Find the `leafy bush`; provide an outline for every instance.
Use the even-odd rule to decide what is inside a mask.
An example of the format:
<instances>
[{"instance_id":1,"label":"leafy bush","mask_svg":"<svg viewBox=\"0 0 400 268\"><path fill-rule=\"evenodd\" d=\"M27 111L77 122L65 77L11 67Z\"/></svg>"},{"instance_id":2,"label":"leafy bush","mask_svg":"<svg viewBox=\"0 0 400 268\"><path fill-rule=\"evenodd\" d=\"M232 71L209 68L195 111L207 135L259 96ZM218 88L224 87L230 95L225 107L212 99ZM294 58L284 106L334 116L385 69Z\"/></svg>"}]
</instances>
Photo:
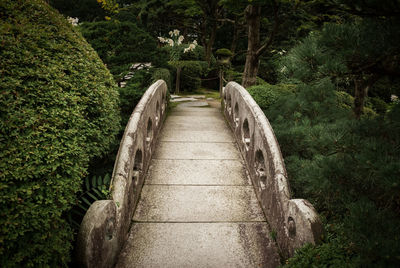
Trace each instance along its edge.
<instances>
[{"instance_id":1,"label":"leafy bush","mask_svg":"<svg viewBox=\"0 0 400 268\"><path fill-rule=\"evenodd\" d=\"M81 188L81 182L86 173L89 160L106 152L114 141L120 119L117 104L118 96L113 78L92 48L74 28L66 20L41 0L24 1L20 0L10 1L0 1L0 37L2 45L0 52L0 83L1 87L0 104L0 171L0 200L1 204L0 221L0 263L2 267L24 266L31 267L60 266L68 261L72 235L71 229L62 216L76 201L76 194Z\"/></svg>"},{"instance_id":2,"label":"leafy bush","mask_svg":"<svg viewBox=\"0 0 400 268\"><path fill-rule=\"evenodd\" d=\"M165 68L157 68L153 70L152 78L152 82L156 82L157 80L161 79L165 81L170 92L171 88L171 74L169 70Z\"/></svg>"},{"instance_id":3,"label":"leafy bush","mask_svg":"<svg viewBox=\"0 0 400 268\"><path fill-rule=\"evenodd\" d=\"M132 81L128 83L125 87L119 89L120 98L121 112L122 120L121 129L122 131L125 127L133 110L137 104L140 100L146 89L145 87L142 87L140 82L136 82L136 83Z\"/></svg>"},{"instance_id":4,"label":"leafy bush","mask_svg":"<svg viewBox=\"0 0 400 268\"><path fill-rule=\"evenodd\" d=\"M181 90L184 91L189 91L189 92L197 90L200 87L201 83L201 77L206 74L207 70L207 62L203 61L185 61L182 67L181 76Z\"/></svg>"},{"instance_id":5,"label":"leafy bush","mask_svg":"<svg viewBox=\"0 0 400 268\"><path fill-rule=\"evenodd\" d=\"M289 94L292 92L287 88L293 87L293 85L271 85L267 83L265 83L265 84L253 86L247 89L250 94L264 112L267 111L270 106L276 102L279 97L280 96L284 94Z\"/></svg>"},{"instance_id":6,"label":"leafy bush","mask_svg":"<svg viewBox=\"0 0 400 268\"><path fill-rule=\"evenodd\" d=\"M388 105L381 99L377 97L372 97L374 98L369 98L370 103L371 103L373 108L376 113L384 115L388 109Z\"/></svg>"},{"instance_id":7,"label":"leafy bush","mask_svg":"<svg viewBox=\"0 0 400 268\"><path fill-rule=\"evenodd\" d=\"M224 75L225 75L225 79L228 81L234 81L240 84L242 83L242 78L243 74L242 72L238 72L234 70L230 69L231 70L227 70ZM257 77L256 80L256 85L261 85L267 82L264 81L264 80L259 77Z\"/></svg>"},{"instance_id":8,"label":"leafy bush","mask_svg":"<svg viewBox=\"0 0 400 268\"><path fill-rule=\"evenodd\" d=\"M229 49L225 48L220 48L222 49L218 49L216 52L216 55L221 56L225 56L229 57L233 56L233 54Z\"/></svg>"}]
</instances>

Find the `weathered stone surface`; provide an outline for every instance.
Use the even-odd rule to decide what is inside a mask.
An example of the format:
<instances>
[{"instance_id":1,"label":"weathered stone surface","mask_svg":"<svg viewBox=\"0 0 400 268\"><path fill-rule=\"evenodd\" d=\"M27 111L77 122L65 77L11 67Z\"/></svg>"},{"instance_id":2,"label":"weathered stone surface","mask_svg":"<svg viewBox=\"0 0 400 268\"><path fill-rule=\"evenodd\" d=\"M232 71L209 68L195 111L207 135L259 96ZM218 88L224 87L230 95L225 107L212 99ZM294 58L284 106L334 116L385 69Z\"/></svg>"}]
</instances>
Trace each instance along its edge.
<instances>
[{"instance_id":1,"label":"weathered stone surface","mask_svg":"<svg viewBox=\"0 0 400 268\"><path fill-rule=\"evenodd\" d=\"M93 208L94 212L90 212L95 203L91 207L88 212L92 213L90 217L86 215L81 225L82 238L78 241L78 246L82 252L91 252L80 256L79 260L85 267L111 267L115 262L115 257L126 240L133 213L139 198L145 175L155 148L156 140L162 124L166 115L166 100L167 87L165 81L159 80L149 87L135 108L129 120L124 133L116 159L110 188L112 200L104 201L113 203L115 207L113 222L113 228L112 249L107 240L97 238L106 236L104 224L101 220L104 220L97 214L101 212L97 207ZM92 231L84 231L90 226L95 226L100 223L102 227L97 227ZM84 241L96 241L94 246ZM109 215L104 211L104 216ZM110 252L103 253L106 249Z\"/></svg>"},{"instance_id":2,"label":"weathered stone surface","mask_svg":"<svg viewBox=\"0 0 400 268\"><path fill-rule=\"evenodd\" d=\"M182 103L181 106L186 107L207 107L208 105L208 103L203 101L196 101L194 102L190 102Z\"/></svg>"},{"instance_id":3,"label":"weathered stone surface","mask_svg":"<svg viewBox=\"0 0 400 268\"><path fill-rule=\"evenodd\" d=\"M155 159L229 159L231 160L240 159L240 155L233 143L216 143L182 142L160 142L154 156Z\"/></svg>"},{"instance_id":4,"label":"weathered stone surface","mask_svg":"<svg viewBox=\"0 0 400 268\"><path fill-rule=\"evenodd\" d=\"M133 221L168 222L212 222L235 221L265 221L264 216L258 202L253 189L251 186L174 186L145 185L142 190L141 199L136 210Z\"/></svg>"},{"instance_id":5,"label":"weathered stone surface","mask_svg":"<svg viewBox=\"0 0 400 268\"><path fill-rule=\"evenodd\" d=\"M199 130L180 130L178 135L176 135L177 129L168 128L161 133L160 140L169 142L173 141L180 142L190 142L194 141L201 142L229 142L233 143L234 141L233 137L231 132L224 129L219 130L221 131L213 130L205 130L207 129ZM181 128L181 125L175 125L179 128Z\"/></svg>"},{"instance_id":6,"label":"weathered stone surface","mask_svg":"<svg viewBox=\"0 0 400 268\"><path fill-rule=\"evenodd\" d=\"M192 101L196 101L196 99L191 97L177 97L179 98L174 98L169 101L174 102L183 102Z\"/></svg>"},{"instance_id":7,"label":"weathered stone surface","mask_svg":"<svg viewBox=\"0 0 400 268\"><path fill-rule=\"evenodd\" d=\"M311 204L304 200L291 200L285 167L278 143L271 127L263 112L245 89L236 83L230 82L223 90L224 113L233 131L250 176L253 182L257 196L260 201L263 210L271 227L277 234L277 242L284 257L292 256L294 250L305 243L314 243L319 240L321 233L322 227L317 214Z\"/></svg>"},{"instance_id":8,"label":"weathered stone surface","mask_svg":"<svg viewBox=\"0 0 400 268\"><path fill-rule=\"evenodd\" d=\"M116 268L135 267L163 267L167 268L186 267L277 267L279 264L279 257L276 248L269 237L269 231L266 223L145 223L135 223L132 227L128 241L120 256Z\"/></svg>"},{"instance_id":9,"label":"weathered stone surface","mask_svg":"<svg viewBox=\"0 0 400 268\"><path fill-rule=\"evenodd\" d=\"M245 172L245 168L241 160L171 160L153 159L146 180L146 184L167 184L171 185L178 184L182 185L186 184L191 185L251 185L251 183Z\"/></svg>"},{"instance_id":10,"label":"weathered stone surface","mask_svg":"<svg viewBox=\"0 0 400 268\"><path fill-rule=\"evenodd\" d=\"M101 268L106 267L113 267L116 255L119 253L116 232L116 206L113 200L100 200L91 205L84 218L78 236L77 246L78 260L81 267L97 267Z\"/></svg>"}]
</instances>

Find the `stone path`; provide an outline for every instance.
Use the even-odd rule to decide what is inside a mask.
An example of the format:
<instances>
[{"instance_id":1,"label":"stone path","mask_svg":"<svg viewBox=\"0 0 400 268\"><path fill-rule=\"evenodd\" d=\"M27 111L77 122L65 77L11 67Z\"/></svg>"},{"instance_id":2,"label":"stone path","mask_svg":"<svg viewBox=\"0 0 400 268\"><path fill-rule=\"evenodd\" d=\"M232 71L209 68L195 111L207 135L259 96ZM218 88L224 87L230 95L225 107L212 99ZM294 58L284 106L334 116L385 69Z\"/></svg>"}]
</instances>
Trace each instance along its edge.
<instances>
[{"instance_id":1,"label":"stone path","mask_svg":"<svg viewBox=\"0 0 400 268\"><path fill-rule=\"evenodd\" d=\"M270 237L270 232L250 181L246 176L244 166L231 132L218 108L214 107L200 107L195 102L179 104L167 118L158 141L158 145L142 190L140 201L134 215L129 237L119 257L116 267L267 267L275 267L279 265L279 257L275 245Z\"/></svg>"}]
</instances>

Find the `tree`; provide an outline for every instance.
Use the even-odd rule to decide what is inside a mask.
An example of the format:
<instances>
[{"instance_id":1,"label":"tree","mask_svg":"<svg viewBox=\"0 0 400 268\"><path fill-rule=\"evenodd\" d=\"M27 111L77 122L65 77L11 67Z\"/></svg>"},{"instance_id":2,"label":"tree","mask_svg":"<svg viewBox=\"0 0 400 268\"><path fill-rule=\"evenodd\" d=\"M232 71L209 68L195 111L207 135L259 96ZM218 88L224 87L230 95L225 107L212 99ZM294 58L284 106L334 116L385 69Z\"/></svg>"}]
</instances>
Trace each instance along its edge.
<instances>
[{"instance_id":1,"label":"tree","mask_svg":"<svg viewBox=\"0 0 400 268\"><path fill-rule=\"evenodd\" d=\"M397 77L400 73L400 66L399 62L400 50L398 43L400 39L397 34L400 30L399 18L365 18L351 23L341 24L326 24L321 31L313 33L291 51L284 61L282 67L282 72L289 77L296 79L304 83L317 83L322 79L329 78L333 80L338 87L347 87L346 84L352 84L354 97L354 113L356 118L360 118L363 112L364 103L369 89L380 79L389 76Z\"/></svg>"},{"instance_id":2,"label":"tree","mask_svg":"<svg viewBox=\"0 0 400 268\"><path fill-rule=\"evenodd\" d=\"M242 84L245 88L255 84L259 66L260 57L271 44L278 29L280 22L278 16L279 6L275 0L271 0L271 6L273 13L274 22L268 38L261 44L260 37L260 27L262 4L250 4L246 7L245 14L248 30L248 45L245 64L242 81Z\"/></svg>"}]
</instances>

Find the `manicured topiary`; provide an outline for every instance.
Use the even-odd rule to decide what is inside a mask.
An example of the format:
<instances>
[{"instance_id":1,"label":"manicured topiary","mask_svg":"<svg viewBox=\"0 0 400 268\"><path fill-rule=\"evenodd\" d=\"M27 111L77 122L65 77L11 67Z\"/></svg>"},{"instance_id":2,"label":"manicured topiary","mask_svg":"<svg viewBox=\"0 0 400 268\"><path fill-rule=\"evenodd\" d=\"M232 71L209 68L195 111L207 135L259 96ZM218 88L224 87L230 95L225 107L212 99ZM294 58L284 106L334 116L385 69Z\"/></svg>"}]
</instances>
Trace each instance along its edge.
<instances>
[{"instance_id":1,"label":"manicured topiary","mask_svg":"<svg viewBox=\"0 0 400 268\"><path fill-rule=\"evenodd\" d=\"M0 163L0 267L58 267L68 262L71 246L72 232L62 215L76 202L76 194L80 189L90 159L107 151L115 136L120 121L117 103L118 96L113 79L95 52L67 20L41 0L0 0Z\"/></svg>"},{"instance_id":2,"label":"manicured topiary","mask_svg":"<svg viewBox=\"0 0 400 268\"><path fill-rule=\"evenodd\" d=\"M224 56L229 57L233 56L233 54L229 49L225 48L221 48L222 49L218 49L216 52L216 55L220 56Z\"/></svg>"}]
</instances>

